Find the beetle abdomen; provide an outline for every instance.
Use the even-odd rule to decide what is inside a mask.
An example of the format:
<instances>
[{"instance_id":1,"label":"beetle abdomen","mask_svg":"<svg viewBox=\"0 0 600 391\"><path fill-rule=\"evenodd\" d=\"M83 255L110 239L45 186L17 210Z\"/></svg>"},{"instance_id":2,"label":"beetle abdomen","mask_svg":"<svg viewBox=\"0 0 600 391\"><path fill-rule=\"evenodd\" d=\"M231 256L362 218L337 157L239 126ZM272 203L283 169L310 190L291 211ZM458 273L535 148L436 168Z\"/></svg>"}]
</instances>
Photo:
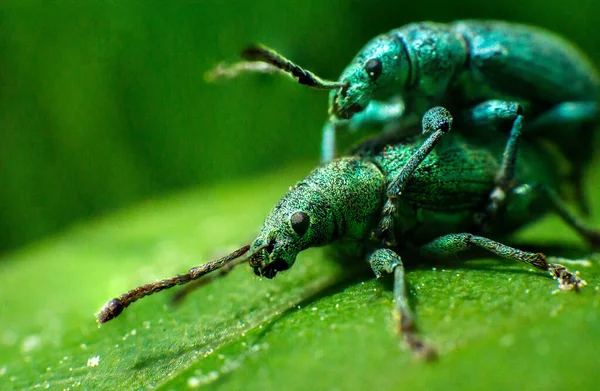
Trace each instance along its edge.
<instances>
[{"instance_id":1,"label":"beetle abdomen","mask_svg":"<svg viewBox=\"0 0 600 391\"><path fill-rule=\"evenodd\" d=\"M469 66L474 78L480 77L482 82L488 83L495 91L523 98L530 101L551 104L569 101L596 100L600 83L597 71L588 58L574 45L556 34L542 28L499 21L477 21L469 20L452 23L453 29L467 41L470 53Z\"/></svg>"}]
</instances>

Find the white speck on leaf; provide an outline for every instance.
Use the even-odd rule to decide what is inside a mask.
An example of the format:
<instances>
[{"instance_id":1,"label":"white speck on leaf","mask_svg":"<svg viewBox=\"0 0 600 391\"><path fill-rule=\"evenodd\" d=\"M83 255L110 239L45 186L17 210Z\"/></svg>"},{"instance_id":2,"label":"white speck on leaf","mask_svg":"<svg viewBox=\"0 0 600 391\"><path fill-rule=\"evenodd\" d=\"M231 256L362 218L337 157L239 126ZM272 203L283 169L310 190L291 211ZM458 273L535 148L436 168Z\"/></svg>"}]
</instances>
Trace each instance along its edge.
<instances>
[{"instance_id":1,"label":"white speck on leaf","mask_svg":"<svg viewBox=\"0 0 600 391\"><path fill-rule=\"evenodd\" d=\"M97 367L99 364L100 360L100 356L96 356L89 358L87 361L87 366L90 367Z\"/></svg>"}]
</instances>

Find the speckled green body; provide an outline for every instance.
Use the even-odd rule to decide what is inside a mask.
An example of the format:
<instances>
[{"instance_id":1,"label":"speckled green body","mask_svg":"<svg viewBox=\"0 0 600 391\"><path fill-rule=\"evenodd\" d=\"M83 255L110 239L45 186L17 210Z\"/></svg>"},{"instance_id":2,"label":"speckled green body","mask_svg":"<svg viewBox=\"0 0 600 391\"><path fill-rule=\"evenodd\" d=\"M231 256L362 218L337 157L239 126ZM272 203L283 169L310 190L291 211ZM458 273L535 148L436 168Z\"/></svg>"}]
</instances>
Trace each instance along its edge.
<instances>
[{"instance_id":1,"label":"speckled green body","mask_svg":"<svg viewBox=\"0 0 600 391\"><path fill-rule=\"evenodd\" d=\"M393 126L404 130L408 124L421 118L426 111L435 106L442 106L449 110L462 130L477 133L493 130L508 130L518 114L522 114L525 119L523 137L533 139L542 138L553 142L569 160L575 162L573 174L581 184L581 171L592 156L592 142L599 111L598 103L600 80L597 70L585 55L571 43L552 32L536 27L500 21L465 20L447 24L429 22L413 23L378 36L365 45L342 73L337 83L346 86L331 91L329 106L330 118L323 129L322 161L330 161L335 155L335 129L346 123L353 129L376 126ZM584 198L580 193L580 204L586 209Z\"/></svg>"},{"instance_id":2,"label":"speckled green body","mask_svg":"<svg viewBox=\"0 0 600 391\"><path fill-rule=\"evenodd\" d=\"M370 240L371 234L376 227L385 200L387 185L424 141L424 135L378 150L364 151L357 156L343 157L317 168L290 190L269 214L257 238L251 246L250 254L262 248L261 261L254 265L256 273L269 277L292 266L298 253L309 247L336 244L346 252L360 253L381 245ZM460 232L476 232L479 228L472 217L485 206L495 185L495 177L501 163L505 139L501 134L495 133L480 142L475 138L463 138L459 134L443 139L417 170L400 198L395 230L399 247L418 246L445 234ZM529 198L509 203L501 216L495 219L488 236L501 237L536 219L548 210L548 205ZM537 180L553 186L560 178L554 162L546 152L524 145L517 171L520 180ZM310 217L308 229L299 236L294 228L290 217L299 211Z\"/></svg>"},{"instance_id":3,"label":"speckled green body","mask_svg":"<svg viewBox=\"0 0 600 391\"><path fill-rule=\"evenodd\" d=\"M597 101L600 84L597 70L582 52L572 44L556 34L540 28L507 22L466 20L447 24L428 22L415 23L407 25L376 37L365 45L340 76L339 82L348 83L348 88L335 90L331 92L330 112L339 119L347 118L364 109L371 100L386 99L395 94L400 94L405 104L405 114L415 113L419 118L431 107L441 105L453 111L457 108L465 108L486 100L497 99L515 101L529 108L531 114L539 113L558 103L570 101ZM376 77L365 68L368 61L375 58L381 61L380 74Z\"/></svg>"},{"instance_id":4,"label":"speckled green body","mask_svg":"<svg viewBox=\"0 0 600 391\"><path fill-rule=\"evenodd\" d=\"M446 256L477 247L504 258L523 263L549 273L558 280L561 289L578 290L586 284L578 275L570 272L563 265L548 262L546 255L519 250L496 241L553 209L583 237L595 244L600 244L600 232L588 226L570 213L552 188L569 183L557 168L551 151L522 144L519 159L515 160L520 131L511 131L508 144L501 133L493 132L482 140L477 137L447 137L452 120L444 109L431 109L424 125L441 128L428 135L408 138L390 146L380 138L360 144L353 155L329 162L314 170L303 180L299 182L279 201L268 215L254 242L218 259L190 269L187 273L142 285L108 301L96 314L99 323L104 323L118 316L132 303L144 297L177 285L191 284L181 292L178 300L195 288L225 275L237 265L248 262L257 275L271 278L292 266L301 251L314 246L334 245L344 254L343 260L365 256L377 277L393 273L396 325L406 345L413 353L431 360L436 356L435 349L424 343L417 334L413 314L408 302L402 254L407 249L417 249L426 257ZM478 218L482 211L489 211L490 197L505 176L497 175L509 166L511 185L502 190L499 206L483 220ZM384 229L393 240L381 237L380 219L385 221ZM399 178L403 178L398 185L390 186Z\"/></svg>"},{"instance_id":5,"label":"speckled green body","mask_svg":"<svg viewBox=\"0 0 600 391\"><path fill-rule=\"evenodd\" d=\"M503 151L502 137L492 136L486 140L469 138L455 134L449 137L442 139L434 150L421 164L398 200L398 210L395 219L395 230L398 243L419 245L436 237L455 232L476 232L481 229L475 224L473 216L489 202L489 192L494 188L496 176L501 164ZM517 176L521 183L541 182L556 187L561 179L556 174L558 170L555 162L540 149L527 145L521 145L522 155L518 161ZM499 238L538 218L549 205L538 205L533 209L518 200L510 204L501 217L496 219L486 236L493 238ZM372 159L384 174L388 181L392 180L421 143L422 138L417 136L415 144L411 143L401 144L384 150ZM528 208L525 212L511 213L516 206ZM527 204L533 200L526 200Z\"/></svg>"}]
</instances>

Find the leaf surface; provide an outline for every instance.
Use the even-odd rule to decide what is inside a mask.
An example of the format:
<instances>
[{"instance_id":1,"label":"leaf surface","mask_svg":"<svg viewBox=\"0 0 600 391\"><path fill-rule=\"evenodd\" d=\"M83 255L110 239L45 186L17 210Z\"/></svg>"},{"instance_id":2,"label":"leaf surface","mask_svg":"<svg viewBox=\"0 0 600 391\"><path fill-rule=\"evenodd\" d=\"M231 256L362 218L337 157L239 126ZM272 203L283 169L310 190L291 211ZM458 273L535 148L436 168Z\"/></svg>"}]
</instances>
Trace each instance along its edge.
<instances>
[{"instance_id":1,"label":"leaf surface","mask_svg":"<svg viewBox=\"0 0 600 391\"><path fill-rule=\"evenodd\" d=\"M569 266L580 271L589 284L579 293L557 292L555 280L515 263L486 257L465 262L457 258L428 264L416 259L405 259L411 299L421 334L440 351L440 361L428 365L414 360L399 344L392 318L392 288L390 279L375 280L367 267L355 267L355 260L334 260L323 248L303 252L293 268L272 281L255 277L246 266L235 269L228 276L198 290L176 309L169 305L173 292L165 291L135 303L118 318L98 328L92 315L110 298L143 283L179 273L250 242L270 208L284 192L309 170L305 165L272 174L150 202L103 219L74 227L68 232L6 257L0 263L0 389L71 389L118 390L207 388L229 390L453 389L531 389L596 388L599 381L597 350L600 345L600 269L597 258L590 267ZM520 234L517 242L549 246L576 258L589 253L580 240L557 218L551 215Z\"/></svg>"}]
</instances>

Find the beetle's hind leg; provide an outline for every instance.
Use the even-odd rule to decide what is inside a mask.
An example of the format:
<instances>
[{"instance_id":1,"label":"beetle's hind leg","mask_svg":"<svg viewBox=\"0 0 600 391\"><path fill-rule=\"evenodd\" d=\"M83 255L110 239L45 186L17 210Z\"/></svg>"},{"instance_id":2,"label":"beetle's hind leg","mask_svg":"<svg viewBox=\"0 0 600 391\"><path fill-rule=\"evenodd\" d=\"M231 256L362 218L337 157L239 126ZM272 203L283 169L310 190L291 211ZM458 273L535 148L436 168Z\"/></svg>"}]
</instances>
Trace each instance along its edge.
<instances>
[{"instance_id":1,"label":"beetle's hind leg","mask_svg":"<svg viewBox=\"0 0 600 391\"><path fill-rule=\"evenodd\" d=\"M414 316L408 302L406 290L404 267L400 256L390 249L378 249L369 255L369 263L377 278L383 277L383 273L393 274L394 278L394 300L395 306L394 311L395 319L397 323L397 332L402 336L403 340L409 349L419 357L427 360L431 360L437 357L436 351L421 341L417 334Z\"/></svg>"},{"instance_id":2,"label":"beetle's hind leg","mask_svg":"<svg viewBox=\"0 0 600 391\"><path fill-rule=\"evenodd\" d=\"M588 224L580 217L571 212L566 204L560 197L554 189L542 184L530 183L532 184L522 184L512 190L508 196L507 209L503 215L505 221L514 219L511 217L524 213L533 213L530 211L536 209L536 205L543 204L549 205L561 218L563 221L593 246L600 247L600 230Z\"/></svg>"},{"instance_id":3,"label":"beetle's hind leg","mask_svg":"<svg viewBox=\"0 0 600 391\"><path fill-rule=\"evenodd\" d=\"M553 107L527 123L524 132L527 136L532 135L541 137L556 134L552 139L562 139L559 147L572 164L571 180L575 187L575 199L579 207L585 216L590 215L590 205L584 189L584 168L591 159L594 149L593 134L597 128L599 107L596 101L574 101L572 102L563 102Z\"/></svg>"},{"instance_id":4,"label":"beetle's hind leg","mask_svg":"<svg viewBox=\"0 0 600 391\"><path fill-rule=\"evenodd\" d=\"M559 264L548 263L545 255L541 253L533 253L520 250L503 244L481 236L477 236L469 233L460 233L458 234L451 234L440 237L421 247L421 254L428 257L448 256L473 248L478 247L503 258L514 260L527 264L543 271L547 271L551 276L558 280L560 288L564 290L573 290L577 291L581 287L586 285L585 281L580 279L578 275L569 271L563 266Z\"/></svg>"}]
</instances>

